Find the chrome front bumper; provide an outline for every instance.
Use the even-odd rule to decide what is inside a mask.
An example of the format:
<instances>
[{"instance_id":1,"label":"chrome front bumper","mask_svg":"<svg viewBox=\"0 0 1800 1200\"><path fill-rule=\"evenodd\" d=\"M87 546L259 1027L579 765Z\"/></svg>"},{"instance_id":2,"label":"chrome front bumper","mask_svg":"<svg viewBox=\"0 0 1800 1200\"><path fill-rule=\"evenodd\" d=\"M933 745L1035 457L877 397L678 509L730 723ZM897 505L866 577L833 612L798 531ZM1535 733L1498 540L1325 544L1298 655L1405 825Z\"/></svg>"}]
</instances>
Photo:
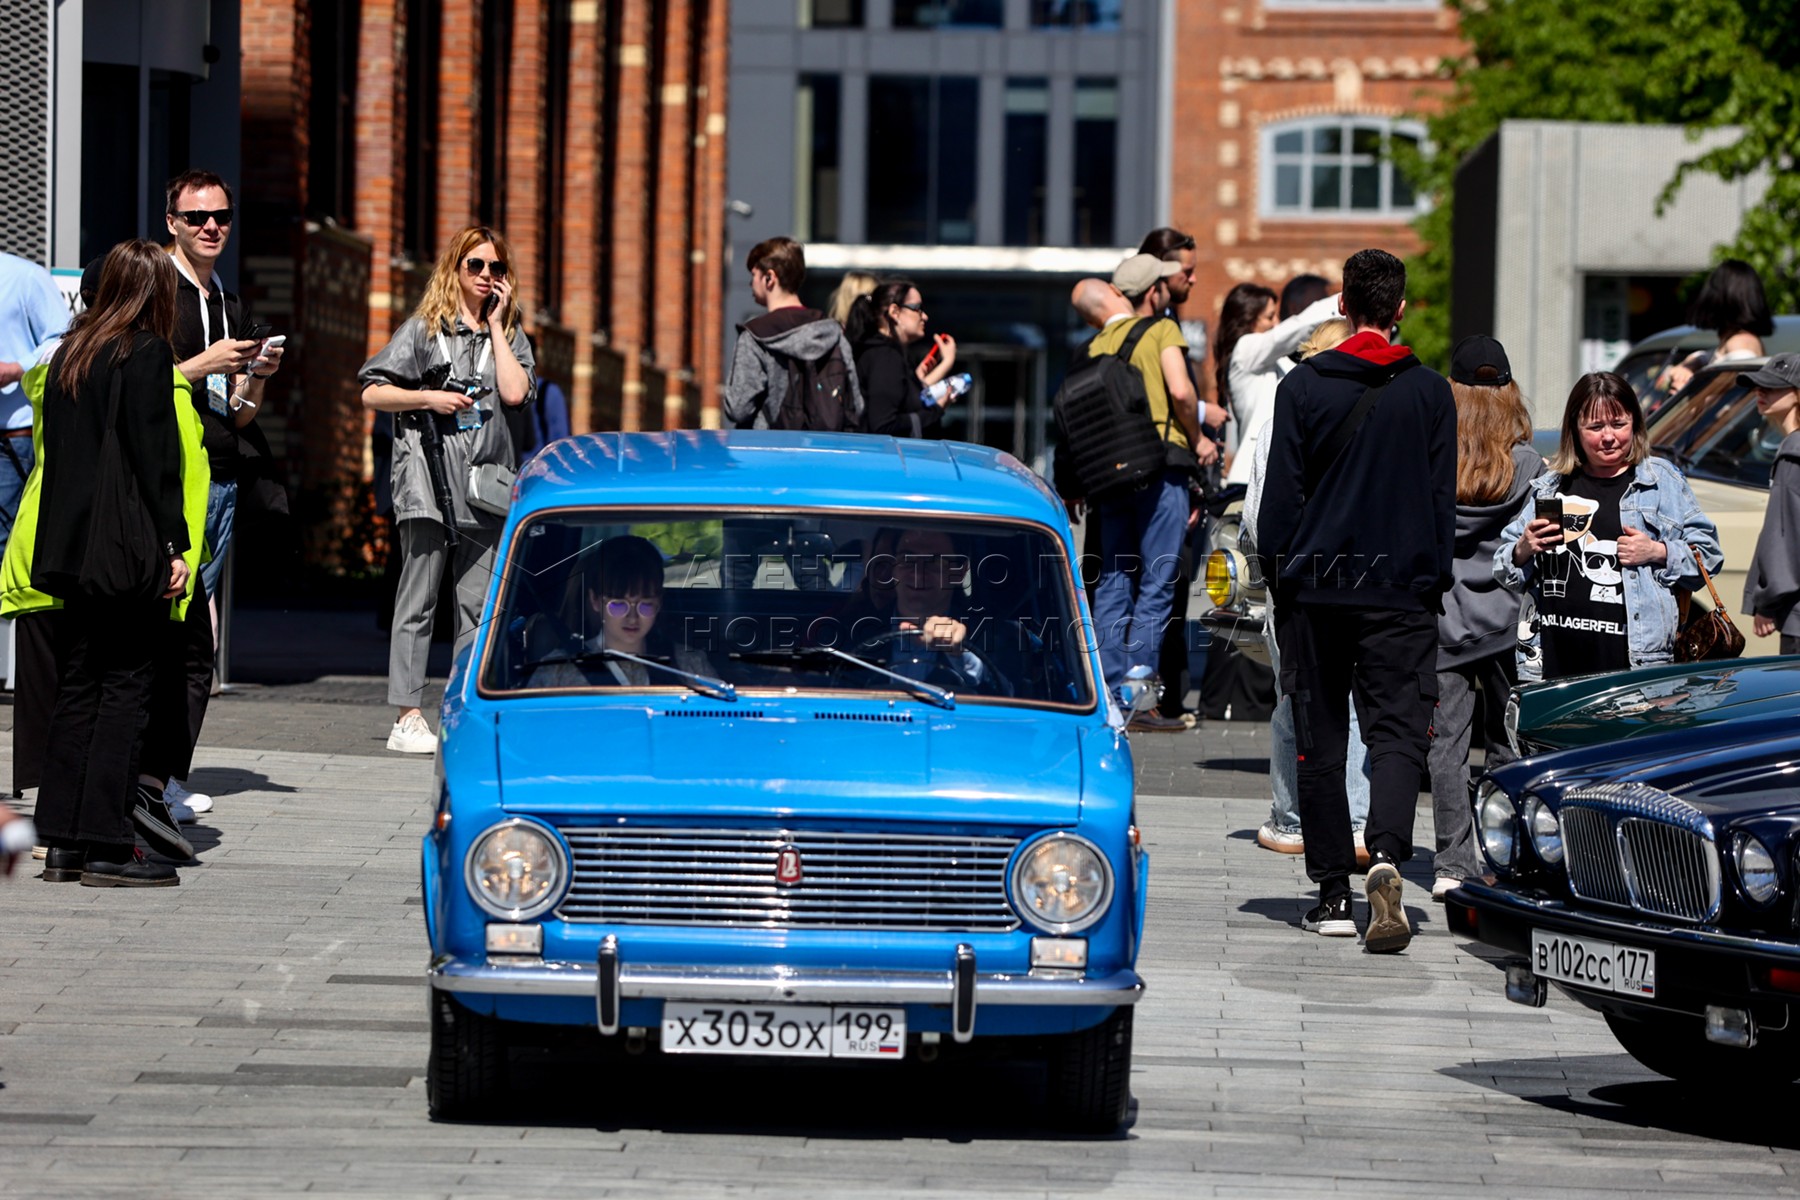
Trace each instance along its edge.
<instances>
[{"instance_id":1,"label":"chrome front bumper","mask_svg":"<svg viewBox=\"0 0 1800 1200\"><path fill-rule=\"evenodd\" d=\"M615 939L608 937L595 964L537 961L472 961L449 955L438 956L428 967L427 978L431 987L451 992L490 995L581 996L595 998L597 1022L604 1034L617 1031L619 1001L630 999L819 1004L950 1005L953 1011L953 1031L960 1042L972 1034L975 1005L1019 1006L1114 1007L1138 1003L1146 985L1134 970L1124 970L1102 977L1062 974L979 973L972 949L960 947L952 968L941 971L897 971L813 969L778 966L686 966L621 963Z\"/></svg>"}]
</instances>

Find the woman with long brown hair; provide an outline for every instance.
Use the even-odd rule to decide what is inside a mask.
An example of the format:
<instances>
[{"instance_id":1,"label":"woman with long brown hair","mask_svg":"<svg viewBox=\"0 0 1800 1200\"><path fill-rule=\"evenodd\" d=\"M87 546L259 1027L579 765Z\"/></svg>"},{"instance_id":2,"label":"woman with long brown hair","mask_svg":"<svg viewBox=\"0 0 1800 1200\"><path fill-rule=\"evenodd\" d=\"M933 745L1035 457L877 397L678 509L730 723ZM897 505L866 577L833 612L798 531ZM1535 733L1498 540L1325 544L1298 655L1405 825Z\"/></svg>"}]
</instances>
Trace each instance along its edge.
<instances>
[{"instance_id":1,"label":"woman with long brown hair","mask_svg":"<svg viewBox=\"0 0 1800 1200\"><path fill-rule=\"evenodd\" d=\"M1273 412L1275 391L1282 373L1281 360L1295 351L1320 323L1339 315L1336 293L1326 296L1283 318L1274 291L1251 282L1234 285L1223 303L1213 348L1217 402L1228 410L1236 438L1236 450L1226 479L1227 483L1248 483L1257 441L1261 439Z\"/></svg>"},{"instance_id":2,"label":"woman with long brown hair","mask_svg":"<svg viewBox=\"0 0 1800 1200\"><path fill-rule=\"evenodd\" d=\"M144 829L136 783L139 743L154 675L154 656L170 614L168 603L188 587L189 530L183 509L180 436L174 406L175 357L169 340L176 321L177 272L162 248L141 240L119 244L105 257L94 305L64 340L47 373L42 408L43 469L31 576L32 586L64 602L64 635L58 693L49 724L36 821L48 851L45 879L97 886L172 886L180 881L173 867L144 860L134 842L134 821ZM178 832L157 842L158 849L187 852ZM173 830L164 806L157 823Z\"/></svg>"},{"instance_id":3,"label":"woman with long brown hair","mask_svg":"<svg viewBox=\"0 0 1800 1200\"><path fill-rule=\"evenodd\" d=\"M1502 721L1507 695L1516 678L1514 660L1521 599L1495 579L1491 563L1502 534L1534 480L1546 469L1542 458L1531 446L1532 420L1501 343L1479 334L1461 340L1453 350L1450 378L1457 412L1456 550L1453 587L1445 594L1439 619L1438 704L1428 762L1432 783L1436 837L1434 898L1440 898L1464 879L1481 873L1474 845L1467 765L1477 695L1482 700L1485 761L1490 768L1512 757Z\"/></svg>"},{"instance_id":4,"label":"woman with long brown hair","mask_svg":"<svg viewBox=\"0 0 1800 1200\"><path fill-rule=\"evenodd\" d=\"M457 604L456 649L473 637L519 457L499 405L516 408L532 398L536 363L521 325L522 310L510 276L511 248L498 230L473 225L454 236L438 261L419 307L359 373L365 408L396 414L392 470L392 492L401 568L391 635L388 701L400 710L387 742L387 749L410 753L434 753L437 740L420 710L439 586L452 551ZM438 499L437 485L446 486L449 512Z\"/></svg>"}]
</instances>

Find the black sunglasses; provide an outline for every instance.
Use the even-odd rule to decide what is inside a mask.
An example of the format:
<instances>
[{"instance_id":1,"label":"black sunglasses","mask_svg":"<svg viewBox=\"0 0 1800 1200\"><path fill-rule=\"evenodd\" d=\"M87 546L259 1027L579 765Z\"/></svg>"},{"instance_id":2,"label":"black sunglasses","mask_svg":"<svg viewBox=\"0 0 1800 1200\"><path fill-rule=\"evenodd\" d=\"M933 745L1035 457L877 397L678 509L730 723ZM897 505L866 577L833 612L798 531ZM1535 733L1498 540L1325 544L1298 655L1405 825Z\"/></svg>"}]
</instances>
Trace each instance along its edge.
<instances>
[{"instance_id":1,"label":"black sunglasses","mask_svg":"<svg viewBox=\"0 0 1800 1200\"><path fill-rule=\"evenodd\" d=\"M199 229L204 227L209 219L216 222L221 227L231 226L233 219L233 211L230 207L216 210L181 210L172 214L179 217L191 228Z\"/></svg>"},{"instance_id":2,"label":"black sunglasses","mask_svg":"<svg viewBox=\"0 0 1800 1200\"><path fill-rule=\"evenodd\" d=\"M465 259L465 267L471 275L481 275L486 269L495 280L506 278L508 269L504 261L496 260L490 261L474 256Z\"/></svg>"},{"instance_id":3,"label":"black sunglasses","mask_svg":"<svg viewBox=\"0 0 1800 1200\"><path fill-rule=\"evenodd\" d=\"M912 304L898 303L897 307L918 313L923 314L925 311L921 303Z\"/></svg>"}]
</instances>

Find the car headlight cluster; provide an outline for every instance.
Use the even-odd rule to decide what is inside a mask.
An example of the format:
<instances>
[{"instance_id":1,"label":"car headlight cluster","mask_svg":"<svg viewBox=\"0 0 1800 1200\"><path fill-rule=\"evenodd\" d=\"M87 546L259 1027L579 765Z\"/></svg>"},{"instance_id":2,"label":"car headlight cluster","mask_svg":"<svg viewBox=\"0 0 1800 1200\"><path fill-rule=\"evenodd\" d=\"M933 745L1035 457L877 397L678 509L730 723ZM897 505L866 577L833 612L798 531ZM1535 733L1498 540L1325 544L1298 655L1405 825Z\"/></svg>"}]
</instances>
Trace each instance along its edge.
<instances>
[{"instance_id":1,"label":"car headlight cluster","mask_svg":"<svg viewBox=\"0 0 1800 1200\"><path fill-rule=\"evenodd\" d=\"M1207 595L1216 607L1230 607L1237 599L1239 588L1237 567L1232 553L1224 549L1215 549L1209 553L1205 566L1204 580Z\"/></svg>"},{"instance_id":2,"label":"car headlight cluster","mask_svg":"<svg viewBox=\"0 0 1800 1200\"><path fill-rule=\"evenodd\" d=\"M1564 848L1558 816L1540 799L1534 796L1527 801L1524 813L1524 822L1534 849L1541 860L1550 866L1560 864L1564 857Z\"/></svg>"},{"instance_id":3,"label":"car headlight cluster","mask_svg":"<svg viewBox=\"0 0 1800 1200\"><path fill-rule=\"evenodd\" d=\"M1012 890L1016 905L1025 918L1048 931L1061 934L1077 932L1094 924L1104 915L1113 893L1113 876L1105 855L1092 843L1069 833L1054 833L1031 844L1020 853L1012 873Z\"/></svg>"},{"instance_id":4,"label":"car headlight cluster","mask_svg":"<svg viewBox=\"0 0 1800 1200\"><path fill-rule=\"evenodd\" d=\"M1518 733L1520 717L1520 706L1516 690L1508 696L1503 711L1503 722L1504 732L1511 749L1515 755L1521 754Z\"/></svg>"},{"instance_id":5,"label":"car headlight cluster","mask_svg":"<svg viewBox=\"0 0 1800 1200\"><path fill-rule=\"evenodd\" d=\"M1779 892L1779 880L1773 855L1759 839L1747 833L1738 833L1733 840L1733 859L1739 884L1746 898L1758 905L1768 904Z\"/></svg>"},{"instance_id":6,"label":"car headlight cluster","mask_svg":"<svg viewBox=\"0 0 1800 1200\"><path fill-rule=\"evenodd\" d=\"M1517 815L1509 797L1493 781L1483 781L1479 792L1477 807L1477 829L1483 851L1496 867L1510 869L1515 861L1517 836Z\"/></svg>"},{"instance_id":7,"label":"car headlight cluster","mask_svg":"<svg viewBox=\"0 0 1800 1200\"><path fill-rule=\"evenodd\" d=\"M468 852L465 871L468 889L475 902L488 913L503 920L526 921L543 914L560 901L570 875L566 855L559 839L544 827L515 818L495 826L478 837Z\"/></svg>"}]
</instances>

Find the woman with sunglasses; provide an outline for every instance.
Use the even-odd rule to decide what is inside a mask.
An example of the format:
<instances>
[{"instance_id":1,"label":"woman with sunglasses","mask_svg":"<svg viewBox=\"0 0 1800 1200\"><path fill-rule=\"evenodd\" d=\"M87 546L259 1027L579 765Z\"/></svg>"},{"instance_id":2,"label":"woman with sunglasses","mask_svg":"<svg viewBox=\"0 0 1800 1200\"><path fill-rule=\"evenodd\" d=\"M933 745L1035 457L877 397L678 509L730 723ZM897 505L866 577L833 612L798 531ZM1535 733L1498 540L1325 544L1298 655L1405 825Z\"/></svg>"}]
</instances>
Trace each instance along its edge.
<instances>
[{"instance_id":1,"label":"woman with sunglasses","mask_svg":"<svg viewBox=\"0 0 1800 1200\"><path fill-rule=\"evenodd\" d=\"M569 642L566 651L553 655L565 661L546 662L533 670L526 685L529 689L586 688L597 686L643 687L673 683L669 676L627 659L600 657L601 650L615 650L634 657L671 661L682 670L700 674L712 674L704 656L653 636L664 595L664 559L655 545L642 536L624 535L609 538L584 554L580 608L568 629L556 632L555 640Z\"/></svg>"},{"instance_id":2,"label":"woman with sunglasses","mask_svg":"<svg viewBox=\"0 0 1800 1200\"><path fill-rule=\"evenodd\" d=\"M845 329L856 356L857 371L865 402L864 427L868 433L917 438L938 437L944 408L954 397L947 397L940 403L925 403L920 393L949 374L955 359L955 341L944 334L936 339L937 361L916 371L910 364L907 349L925 337L928 318L918 289L907 279L892 278L881 281L871 293L857 297L851 305Z\"/></svg>"},{"instance_id":3,"label":"woman with sunglasses","mask_svg":"<svg viewBox=\"0 0 1800 1200\"><path fill-rule=\"evenodd\" d=\"M417 310L358 374L365 408L396 414L391 480L401 570L390 644L389 701L400 710L386 746L402 753L434 753L437 740L420 711L439 586L447 563L452 557L457 601L456 650L473 638L518 456L499 405L518 408L534 393L535 361L520 324L521 311L508 270L510 247L500 232L476 225L457 233L439 259ZM441 440L443 480L448 484L451 512L441 511L424 440L427 427Z\"/></svg>"}]
</instances>

